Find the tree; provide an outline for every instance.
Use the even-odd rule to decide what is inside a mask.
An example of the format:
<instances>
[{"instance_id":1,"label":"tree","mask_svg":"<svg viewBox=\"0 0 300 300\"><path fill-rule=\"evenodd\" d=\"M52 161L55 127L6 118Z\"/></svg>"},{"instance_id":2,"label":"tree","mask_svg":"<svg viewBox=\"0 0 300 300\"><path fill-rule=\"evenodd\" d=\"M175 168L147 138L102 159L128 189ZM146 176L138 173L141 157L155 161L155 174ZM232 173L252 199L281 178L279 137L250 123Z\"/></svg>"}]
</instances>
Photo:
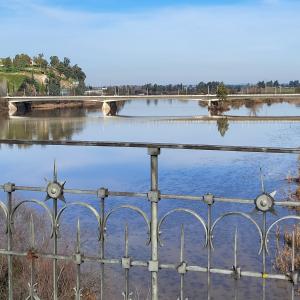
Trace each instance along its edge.
<instances>
[{"instance_id":1,"label":"tree","mask_svg":"<svg viewBox=\"0 0 300 300\"><path fill-rule=\"evenodd\" d=\"M293 88L298 87L300 86L299 80L294 80L296 81L290 81L289 83L289 87L295 87Z\"/></svg>"},{"instance_id":2,"label":"tree","mask_svg":"<svg viewBox=\"0 0 300 300\"><path fill-rule=\"evenodd\" d=\"M71 62L69 58L65 57L64 58L63 63L65 67L69 67L70 66L70 62Z\"/></svg>"},{"instance_id":3,"label":"tree","mask_svg":"<svg viewBox=\"0 0 300 300\"><path fill-rule=\"evenodd\" d=\"M228 94L228 90L222 81L218 86L217 89L217 98L222 101L225 101L227 98Z\"/></svg>"},{"instance_id":4,"label":"tree","mask_svg":"<svg viewBox=\"0 0 300 300\"><path fill-rule=\"evenodd\" d=\"M227 118L221 118L217 120L217 124L218 130L221 136L224 137L229 128L229 123Z\"/></svg>"},{"instance_id":5,"label":"tree","mask_svg":"<svg viewBox=\"0 0 300 300\"><path fill-rule=\"evenodd\" d=\"M260 88L265 88L266 86L265 82L264 81L260 81L257 83L257 87Z\"/></svg>"},{"instance_id":6,"label":"tree","mask_svg":"<svg viewBox=\"0 0 300 300\"><path fill-rule=\"evenodd\" d=\"M54 68L58 66L60 62L59 58L56 56L51 56L50 59L50 65Z\"/></svg>"},{"instance_id":7,"label":"tree","mask_svg":"<svg viewBox=\"0 0 300 300\"><path fill-rule=\"evenodd\" d=\"M77 79L79 81L84 81L86 79L86 75L85 74L80 67L77 64L72 67L72 78Z\"/></svg>"},{"instance_id":8,"label":"tree","mask_svg":"<svg viewBox=\"0 0 300 300\"><path fill-rule=\"evenodd\" d=\"M208 92L208 85L206 83L202 82L201 82L197 84L196 88L198 93L205 94Z\"/></svg>"},{"instance_id":9,"label":"tree","mask_svg":"<svg viewBox=\"0 0 300 300\"><path fill-rule=\"evenodd\" d=\"M63 63L61 62L54 68L60 73L58 74L63 75L65 70L65 67Z\"/></svg>"},{"instance_id":10,"label":"tree","mask_svg":"<svg viewBox=\"0 0 300 300\"><path fill-rule=\"evenodd\" d=\"M34 63L40 68L40 69L45 68L48 66L48 63L46 59L44 59L44 54L40 53L42 54L38 54L38 56L33 58Z\"/></svg>"},{"instance_id":11,"label":"tree","mask_svg":"<svg viewBox=\"0 0 300 300\"><path fill-rule=\"evenodd\" d=\"M3 64L6 69L11 69L13 65L12 61L10 57L6 57L8 58L4 58L2 61Z\"/></svg>"},{"instance_id":12,"label":"tree","mask_svg":"<svg viewBox=\"0 0 300 300\"><path fill-rule=\"evenodd\" d=\"M84 81L79 81L78 85L75 90L76 95L83 95L86 89L86 87Z\"/></svg>"},{"instance_id":13,"label":"tree","mask_svg":"<svg viewBox=\"0 0 300 300\"><path fill-rule=\"evenodd\" d=\"M14 59L13 61L13 65L17 68L19 69L23 69L30 66L31 64L31 58L26 54L17 54Z\"/></svg>"},{"instance_id":14,"label":"tree","mask_svg":"<svg viewBox=\"0 0 300 300\"><path fill-rule=\"evenodd\" d=\"M273 81L272 80L267 82L266 81L266 86L269 87L273 87Z\"/></svg>"},{"instance_id":15,"label":"tree","mask_svg":"<svg viewBox=\"0 0 300 300\"><path fill-rule=\"evenodd\" d=\"M49 95L53 96L57 96L60 95L60 80L53 75L55 74L51 74L49 75L48 84L48 91Z\"/></svg>"}]
</instances>

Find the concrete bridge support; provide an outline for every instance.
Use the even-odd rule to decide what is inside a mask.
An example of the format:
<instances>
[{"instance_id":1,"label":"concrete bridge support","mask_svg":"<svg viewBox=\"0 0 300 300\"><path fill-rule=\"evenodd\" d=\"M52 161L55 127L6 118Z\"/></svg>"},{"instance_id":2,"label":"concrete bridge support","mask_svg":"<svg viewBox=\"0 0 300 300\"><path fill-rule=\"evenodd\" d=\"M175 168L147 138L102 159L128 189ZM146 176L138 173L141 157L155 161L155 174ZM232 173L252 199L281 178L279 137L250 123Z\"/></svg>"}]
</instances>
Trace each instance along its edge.
<instances>
[{"instance_id":1,"label":"concrete bridge support","mask_svg":"<svg viewBox=\"0 0 300 300\"><path fill-rule=\"evenodd\" d=\"M17 105L16 107L15 103L10 103L9 101L8 106L8 112L10 116L14 115L17 111Z\"/></svg>"},{"instance_id":2,"label":"concrete bridge support","mask_svg":"<svg viewBox=\"0 0 300 300\"><path fill-rule=\"evenodd\" d=\"M115 116L117 113L117 103L115 102L103 102L102 108L102 112L104 116Z\"/></svg>"},{"instance_id":3,"label":"concrete bridge support","mask_svg":"<svg viewBox=\"0 0 300 300\"><path fill-rule=\"evenodd\" d=\"M8 112L10 116L14 115L18 113L23 114L31 110L31 103L18 103L8 102Z\"/></svg>"}]
</instances>

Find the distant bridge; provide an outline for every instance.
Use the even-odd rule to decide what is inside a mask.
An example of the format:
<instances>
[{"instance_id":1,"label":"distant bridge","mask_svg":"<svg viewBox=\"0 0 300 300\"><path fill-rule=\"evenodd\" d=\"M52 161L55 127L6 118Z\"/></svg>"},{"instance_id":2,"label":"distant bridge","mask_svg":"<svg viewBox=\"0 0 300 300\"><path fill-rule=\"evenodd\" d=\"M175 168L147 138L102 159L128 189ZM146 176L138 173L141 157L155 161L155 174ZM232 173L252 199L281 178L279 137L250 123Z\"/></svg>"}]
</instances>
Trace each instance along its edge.
<instances>
[{"instance_id":1,"label":"distant bridge","mask_svg":"<svg viewBox=\"0 0 300 300\"><path fill-rule=\"evenodd\" d=\"M8 104L10 115L12 115L18 111L28 107L33 103L46 104L55 104L61 102L67 103L86 102L95 102L106 103L103 106L103 111L104 115L109 115L112 110L113 112L115 103L128 100L181 100L186 101L190 100L208 102L209 106L213 102L218 102L219 100L216 95L132 95L120 96L116 95L114 96L32 96L10 97L11 96L4 97ZM227 96L227 100L245 100L245 99L254 101L258 100L267 99L300 99L300 94L231 94Z\"/></svg>"},{"instance_id":2,"label":"distant bridge","mask_svg":"<svg viewBox=\"0 0 300 300\"><path fill-rule=\"evenodd\" d=\"M218 101L217 97L214 93L214 95L127 95L117 96L119 95L111 96L26 96L12 97L8 96L3 98L7 100L11 103L20 103L31 102L29 103L37 102L41 103L60 102L113 102L131 100L161 100L165 99L182 100L210 101ZM279 99L283 98L287 99L300 98L300 94L231 94L227 96L227 100L242 99L252 99L250 100L275 98Z\"/></svg>"}]
</instances>

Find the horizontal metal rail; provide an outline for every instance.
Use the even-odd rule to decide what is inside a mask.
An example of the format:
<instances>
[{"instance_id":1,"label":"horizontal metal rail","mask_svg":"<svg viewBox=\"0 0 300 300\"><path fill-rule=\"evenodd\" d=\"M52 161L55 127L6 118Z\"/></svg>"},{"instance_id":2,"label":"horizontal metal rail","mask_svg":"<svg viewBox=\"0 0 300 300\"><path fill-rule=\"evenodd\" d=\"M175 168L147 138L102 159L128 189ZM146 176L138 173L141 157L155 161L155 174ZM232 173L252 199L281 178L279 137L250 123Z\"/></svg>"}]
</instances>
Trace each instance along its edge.
<instances>
[{"instance_id":1,"label":"horizontal metal rail","mask_svg":"<svg viewBox=\"0 0 300 300\"><path fill-rule=\"evenodd\" d=\"M244 277L266 278L271 279L290 281L290 277L288 275L280 274L265 273L250 271L243 270L240 274ZM86 262L94 262L113 265L118 265L122 266L122 259L120 258L101 259L101 258L94 256L87 256L85 255L81 258ZM35 252L36 256L40 258L51 259L55 259L65 261L74 261L74 255L54 255L50 253ZM232 275L233 276L235 275L235 271L233 269L211 268L210 272L214 274ZM10 255L22 257L27 257L29 252L8 251L0 248L0 255ZM207 267L205 267L194 265L190 265L186 267L187 271L194 272L198 272L207 273L208 271ZM147 268L149 264L149 261L134 260L130 260L130 267L142 267ZM159 264L159 269L172 270L176 270L181 262L176 263L178 264Z\"/></svg>"},{"instance_id":2,"label":"horizontal metal rail","mask_svg":"<svg viewBox=\"0 0 300 300\"><path fill-rule=\"evenodd\" d=\"M70 146L101 147L134 148L149 148L166 149L189 150L199 150L239 152L264 153L283 153L300 154L300 147L296 148L272 147L264 147L242 146L211 145L193 144L184 144L162 143L131 142L126 142L94 141L87 141L47 140L24 140L4 139L0 139L0 144L13 145L29 145L52 146Z\"/></svg>"},{"instance_id":3,"label":"horizontal metal rail","mask_svg":"<svg viewBox=\"0 0 300 300\"><path fill-rule=\"evenodd\" d=\"M192 195L187 195L165 194L160 194L160 200L171 200L194 201L205 202L205 195L198 195L200 196ZM148 199L148 192L141 193L131 192L121 191L123 192L117 191L113 191L107 190L107 196L114 197L142 198ZM248 204L255 204L255 199L230 198L226 197L222 197L214 196L214 201L224 203ZM99 190L67 189L64 189L64 194L85 195L89 195L98 196ZM47 192L46 187L38 187L14 186L15 191ZM286 201L275 201L274 205L278 206L287 207L300 207L300 202L298 201L284 200ZM5 189L5 185L0 185L0 189L3 190Z\"/></svg>"}]
</instances>

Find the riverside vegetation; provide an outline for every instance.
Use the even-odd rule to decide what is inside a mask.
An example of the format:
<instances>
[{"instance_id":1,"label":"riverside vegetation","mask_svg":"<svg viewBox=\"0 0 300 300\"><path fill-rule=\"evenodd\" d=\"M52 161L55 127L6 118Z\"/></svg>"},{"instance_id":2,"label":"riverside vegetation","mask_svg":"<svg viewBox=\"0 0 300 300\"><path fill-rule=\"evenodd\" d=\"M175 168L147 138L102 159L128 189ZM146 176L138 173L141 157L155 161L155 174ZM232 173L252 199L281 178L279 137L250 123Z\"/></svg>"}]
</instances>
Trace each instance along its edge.
<instances>
[{"instance_id":1,"label":"riverside vegetation","mask_svg":"<svg viewBox=\"0 0 300 300\"><path fill-rule=\"evenodd\" d=\"M300 271L300 225L298 224L293 227L292 231L290 230L286 230L282 231L282 230L278 225L276 232L276 254L275 261L274 265L276 269L283 273L291 272L292 268L292 258L293 244L294 242L295 256L295 269ZM293 201L300 201L300 156L299 158L298 171L298 175L294 177L289 175L287 178L288 182L292 183L296 183L296 188L295 192L288 197ZM300 207L293 208L298 212ZM283 245L280 244L281 239L283 241ZM297 292L300 292L299 288Z\"/></svg>"},{"instance_id":2,"label":"riverside vegetation","mask_svg":"<svg viewBox=\"0 0 300 300\"><path fill-rule=\"evenodd\" d=\"M21 251L27 251L30 247L30 232L29 228L30 220L34 220L34 227L39 229L35 231L35 241L36 249L29 250L26 257L13 257L13 271L14 285L14 299L26 299L29 293L28 286L30 279L30 263L33 259L35 263L35 281L37 282L36 289L37 293L41 299L53 299L52 286L52 261L38 258L38 256L34 254L35 250L50 252L52 246L51 239L46 238L50 236L49 226L44 215L32 208L23 208L22 212L17 214L14 223L14 234L13 245L14 249ZM58 294L61 299L74 299L75 275L75 264L71 261L67 262L58 262L59 277L58 284ZM95 288L96 274L86 271L83 277L83 284L85 287L82 292L83 299L92 300L96 300L96 292ZM6 300L8 292L8 266L6 257L0 256L0 300ZM60 249L64 254L72 250L73 241L67 238L60 240ZM0 237L0 244L1 248L5 249L6 239L6 235L4 234L5 226L4 218L1 218L0 227L2 231Z\"/></svg>"}]
</instances>

